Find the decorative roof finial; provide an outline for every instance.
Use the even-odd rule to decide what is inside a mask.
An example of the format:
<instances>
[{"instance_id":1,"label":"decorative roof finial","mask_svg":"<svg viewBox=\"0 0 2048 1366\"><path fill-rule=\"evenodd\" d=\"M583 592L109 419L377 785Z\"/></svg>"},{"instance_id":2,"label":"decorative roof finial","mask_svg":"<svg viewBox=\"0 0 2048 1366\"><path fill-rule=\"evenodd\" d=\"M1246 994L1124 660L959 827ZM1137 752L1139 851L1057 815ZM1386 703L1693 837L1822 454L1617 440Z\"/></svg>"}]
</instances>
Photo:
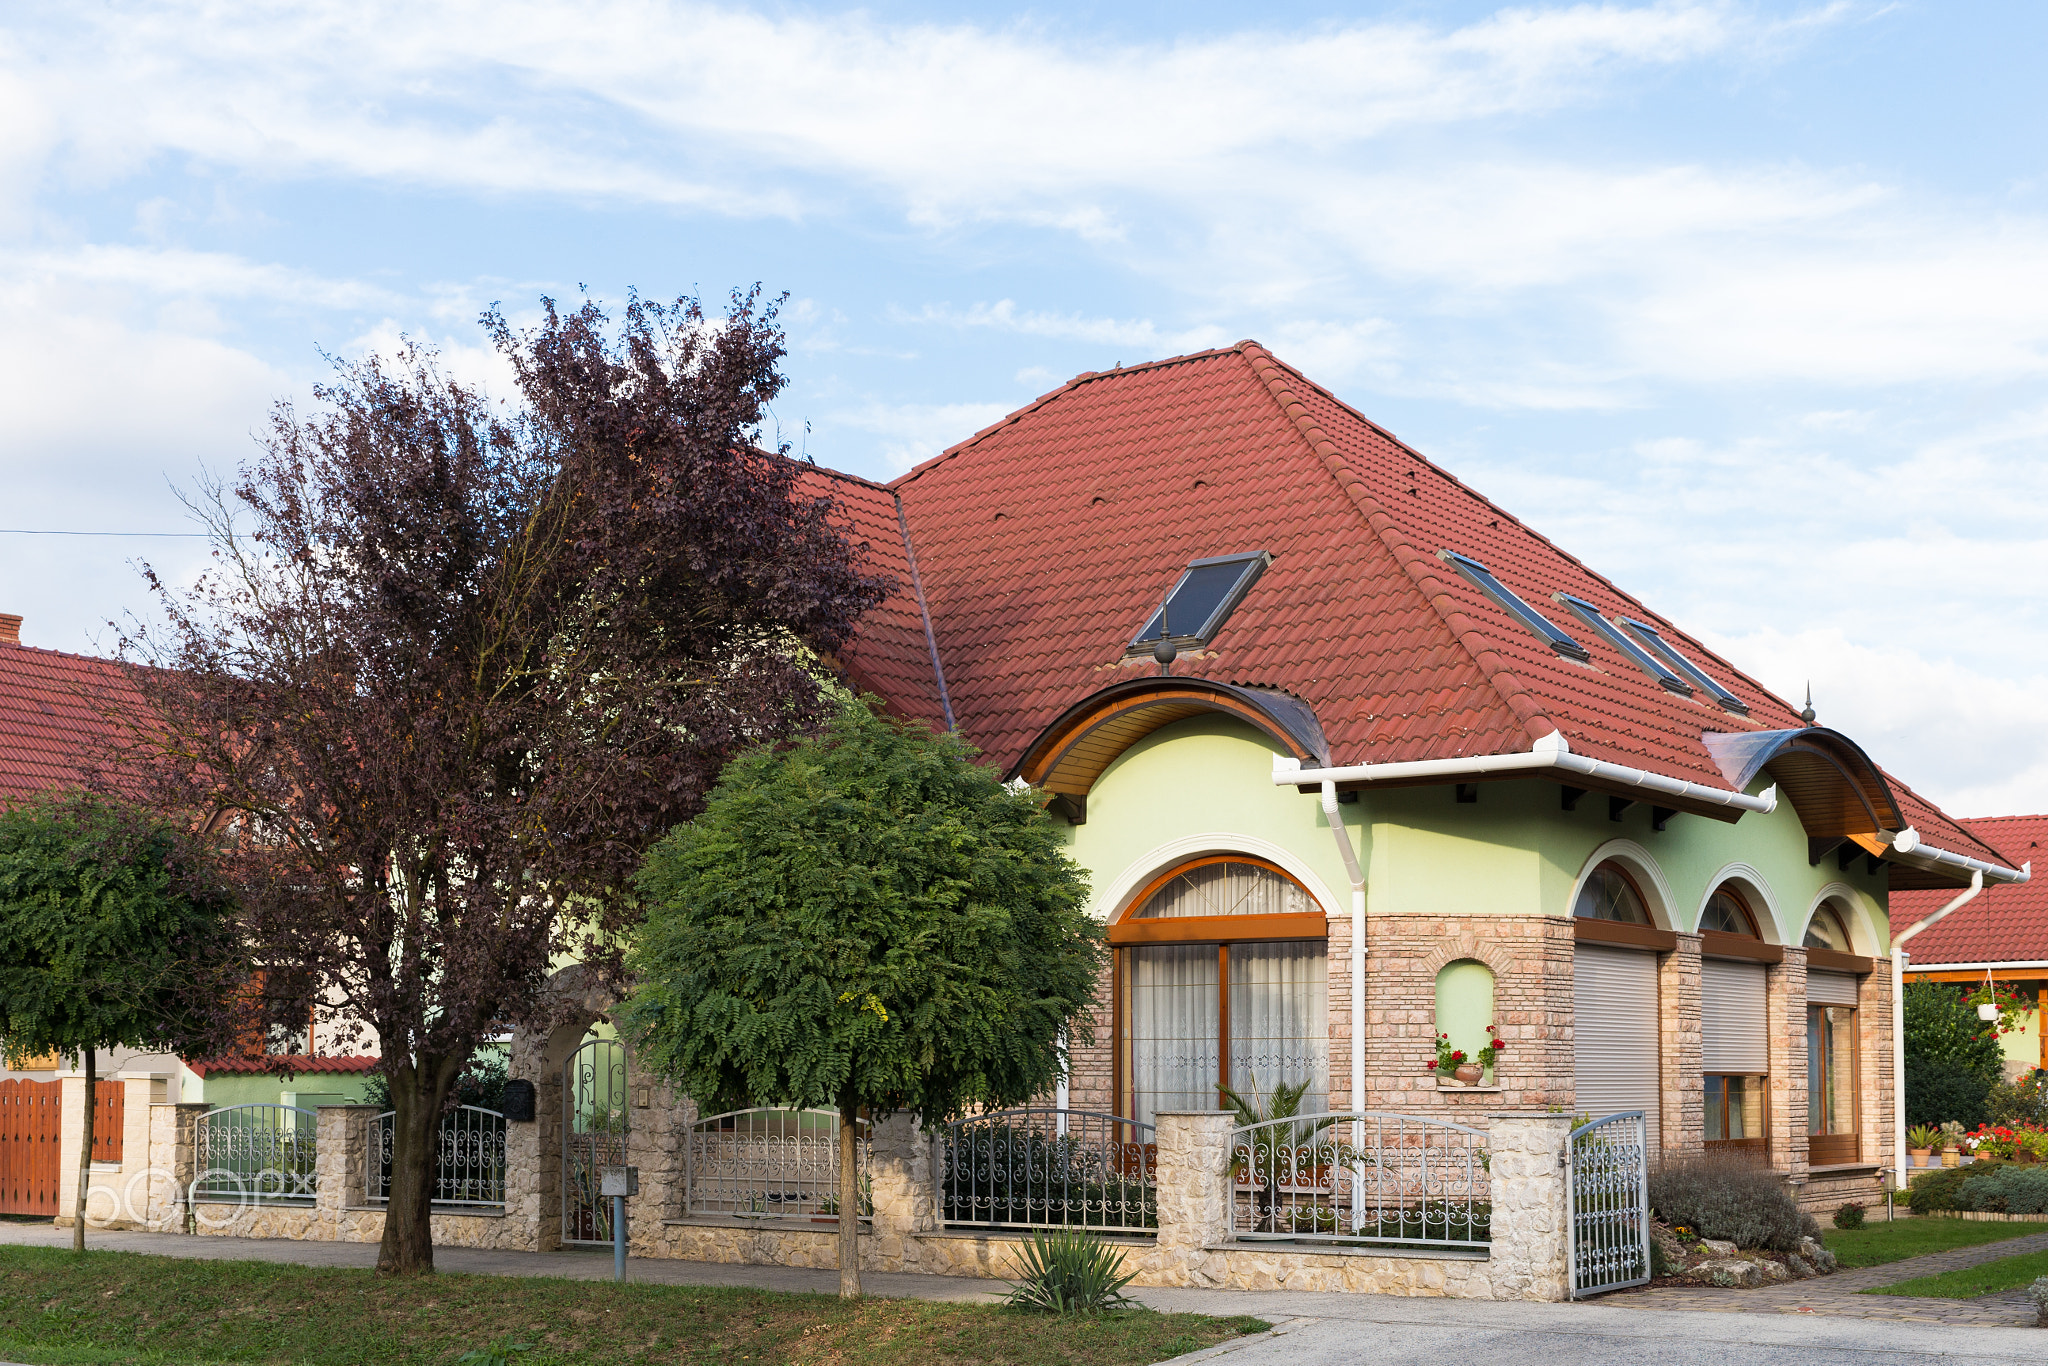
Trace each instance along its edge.
<instances>
[{"instance_id":1,"label":"decorative roof finial","mask_svg":"<svg viewBox=\"0 0 2048 1366\"><path fill-rule=\"evenodd\" d=\"M1804 723L1810 726L1814 724L1816 719L1816 713L1812 701L1810 680L1807 681L1805 706L1799 714Z\"/></svg>"}]
</instances>

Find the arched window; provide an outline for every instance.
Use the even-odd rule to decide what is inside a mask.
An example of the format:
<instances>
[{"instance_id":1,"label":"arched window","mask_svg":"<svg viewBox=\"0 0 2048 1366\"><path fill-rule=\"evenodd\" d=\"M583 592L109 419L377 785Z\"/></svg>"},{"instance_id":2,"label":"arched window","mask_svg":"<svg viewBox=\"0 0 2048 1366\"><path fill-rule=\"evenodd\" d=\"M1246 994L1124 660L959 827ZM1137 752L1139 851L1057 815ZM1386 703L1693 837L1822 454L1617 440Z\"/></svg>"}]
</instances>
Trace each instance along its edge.
<instances>
[{"instance_id":1,"label":"arched window","mask_svg":"<svg viewBox=\"0 0 2048 1366\"><path fill-rule=\"evenodd\" d=\"M1119 1112L1150 1123L1160 1111L1219 1109L1225 1085L1262 1110L1278 1087L1305 1084L1300 1113L1328 1108L1327 926L1322 911L1301 885L1274 864L1240 855L1200 859L1168 872L1143 890L1109 935L1116 952Z\"/></svg>"},{"instance_id":2,"label":"arched window","mask_svg":"<svg viewBox=\"0 0 2048 1366\"><path fill-rule=\"evenodd\" d=\"M1705 1094L1705 1141L1709 1146L1745 1148L1761 1152L1767 1149L1769 1079L1766 968L1743 955L1743 946L1714 942L1714 938L1761 940L1757 919L1743 895L1731 884L1715 889L1699 916L1703 955L1701 968L1703 1085ZM1717 946L1728 956L1716 957Z\"/></svg>"},{"instance_id":3,"label":"arched window","mask_svg":"<svg viewBox=\"0 0 2048 1366\"><path fill-rule=\"evenodd\" d=\"M1846 920L1835 902L1831 898L1815 909L1803 938L1803 947L1824 949L1845 953L1853 952L1852 944L1846 930Z\"/></svg>"},{"instance_id":4,"label":"arched window","mask_svg":"<svg viewBox=\"0 0 2048 1366\"><path fill-rule=\"evenodd\" d=\"M1452 1048L1463 1050L1468 1058L1474 1058L1488 1041L1487 1027L1494 1022L1494 975L1488 966L1476 960L1462 959L1448 964L1437 973L1435 1025L1438 1034L1448 1035ZM1487 1076L1484 1083L1492 1084L1493 1079Z\"/></svg>"},{"instance_id":5,"label":"arched window","mask_svg":"<svg viewBox=\"0 0 2048 1366\"><path fill-rule=\"evenodd\" d=\"M1753 938L1761 938L1756 920L1743 898L1731 888L1724 886L1716 891L1709 899L1701 916L1699 929Z\"/></svg>"},{"instance_id":6,"label":"arched window","mask_svg":"<svg viewBox=\"0 0 2048 1366\"><path fill-rule=\"evenodd\" d=\"M1630 877L1620 864L1610 860L1596 868L1581 888L1573 909L1574 917L1644 926L1652 924L1644 900Z\"/></svg>"}]
</instances>

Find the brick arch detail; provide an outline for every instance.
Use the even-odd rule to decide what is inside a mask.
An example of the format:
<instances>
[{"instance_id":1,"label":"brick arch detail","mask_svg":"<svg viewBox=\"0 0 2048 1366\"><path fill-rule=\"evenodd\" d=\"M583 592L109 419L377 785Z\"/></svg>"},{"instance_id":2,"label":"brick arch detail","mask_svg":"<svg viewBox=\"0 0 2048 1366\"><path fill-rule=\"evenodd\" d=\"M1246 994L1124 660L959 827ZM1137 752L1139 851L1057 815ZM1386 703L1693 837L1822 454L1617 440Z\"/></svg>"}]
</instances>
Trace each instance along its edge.
<instances>
[{"instance_id":1,"label":"brick arch detail","mask_svg":"<svg viewBox=\"0 0 2048 1366\"><path fill-rule=\"evenodd\" d=\"M1480 962L1490 969L1497 984L1513 971L1513 960L1496 945L1483 942L1477 935L1465 934L1443 941L1435 951L1421 961L1432 982L1445 967L1454 962L1468 959Z\"/></svg>"}]
</instances>

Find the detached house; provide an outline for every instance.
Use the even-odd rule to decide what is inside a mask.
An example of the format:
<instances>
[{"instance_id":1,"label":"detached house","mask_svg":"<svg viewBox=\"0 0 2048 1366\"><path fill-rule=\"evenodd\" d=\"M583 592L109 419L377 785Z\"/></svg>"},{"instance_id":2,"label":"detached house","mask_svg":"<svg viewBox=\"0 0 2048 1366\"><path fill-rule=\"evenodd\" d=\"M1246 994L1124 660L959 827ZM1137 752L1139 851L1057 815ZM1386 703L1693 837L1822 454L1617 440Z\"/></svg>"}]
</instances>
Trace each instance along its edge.
<instances>
[{"instance_id":1,"label":"detached house","mask_svg":"<svg viewBox=\"0 0 2048 1366\"><path fill-rule=\"evenodd\" d=\"M1892 895L2027 879L1997 832L1965 829L1886 772L1849 736L1813 724L1670 621L1251 342L1226 349L1082 376L885 486L819 470L806 476L899 583L838 663L901 714L957 728L1009 774L1051 793L1114 949L1088 1046L1078 1049L1065 1103L1130 1119L1218 1107L1219 1085L1253 1096L1305 1083L1304 1110L1367 1110L1471 1120L1502 1111L1645 1112L1653 1148L1747 1148L1787 1173L1816 1208L1871 1194L1892 1149L1892 1014L1886 955ZM1471 1055L1495 1026L1505 1049L1477 1086L1448 1085L1431 1068L1438 1034Z\"/></svg>"}]
</instances>

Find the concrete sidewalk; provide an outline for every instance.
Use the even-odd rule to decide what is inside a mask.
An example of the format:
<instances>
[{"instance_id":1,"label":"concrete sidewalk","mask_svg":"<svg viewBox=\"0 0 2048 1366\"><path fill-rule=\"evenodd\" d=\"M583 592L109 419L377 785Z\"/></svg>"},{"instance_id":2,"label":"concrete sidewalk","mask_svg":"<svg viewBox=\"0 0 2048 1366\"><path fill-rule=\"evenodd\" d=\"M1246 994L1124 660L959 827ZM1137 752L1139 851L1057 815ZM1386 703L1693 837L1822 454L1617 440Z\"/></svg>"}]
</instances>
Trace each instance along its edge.
<instances>
[{"instance_id":1,"label":"concrete sidewalk","mask_svg":"<svg viewBox=\"0 0 2048 1366\"><path fill-rule=\"evenodd\" d=\"M1195 1354L1184 1361L1229 1357L1228 1366L1322 1366L1369 1361L1376 1366L1442 1366L1446 1360L1496 1359L1517 1366L1694 1366L1740 1358L1743 1366L1836 1366L1872 1362L1909 1366L1940 1362L2033 1363L2048 1359L2048 1330L1853 1320L1819 1314L1737 1313L1668 1309L1652 1313L1628 1307L1625 1296L1591 1303L1544 1304L1332 1294L1143 1288L1136 1297L1159 1311L1255 1316L1275 1323L1276 1330ZM162 1255L360 1268L374 1266L375 1245L240 1239L91 1231L88 1247ZM837 1293L837 1271L632 1259L628 1278L643 1283L747 1286L792 1292ZM526 1253L442 1248L435 1251L438 1269L473 1274L609 1279L613 1263L606 1252ZM998 1299L1001 1284L977 1279L870 1273L863 1281L872 1294L953 1301ZM70 1235L46 1225L0 1225L0 1243L65 1247Z\"/></svg>"}]
</instances>

